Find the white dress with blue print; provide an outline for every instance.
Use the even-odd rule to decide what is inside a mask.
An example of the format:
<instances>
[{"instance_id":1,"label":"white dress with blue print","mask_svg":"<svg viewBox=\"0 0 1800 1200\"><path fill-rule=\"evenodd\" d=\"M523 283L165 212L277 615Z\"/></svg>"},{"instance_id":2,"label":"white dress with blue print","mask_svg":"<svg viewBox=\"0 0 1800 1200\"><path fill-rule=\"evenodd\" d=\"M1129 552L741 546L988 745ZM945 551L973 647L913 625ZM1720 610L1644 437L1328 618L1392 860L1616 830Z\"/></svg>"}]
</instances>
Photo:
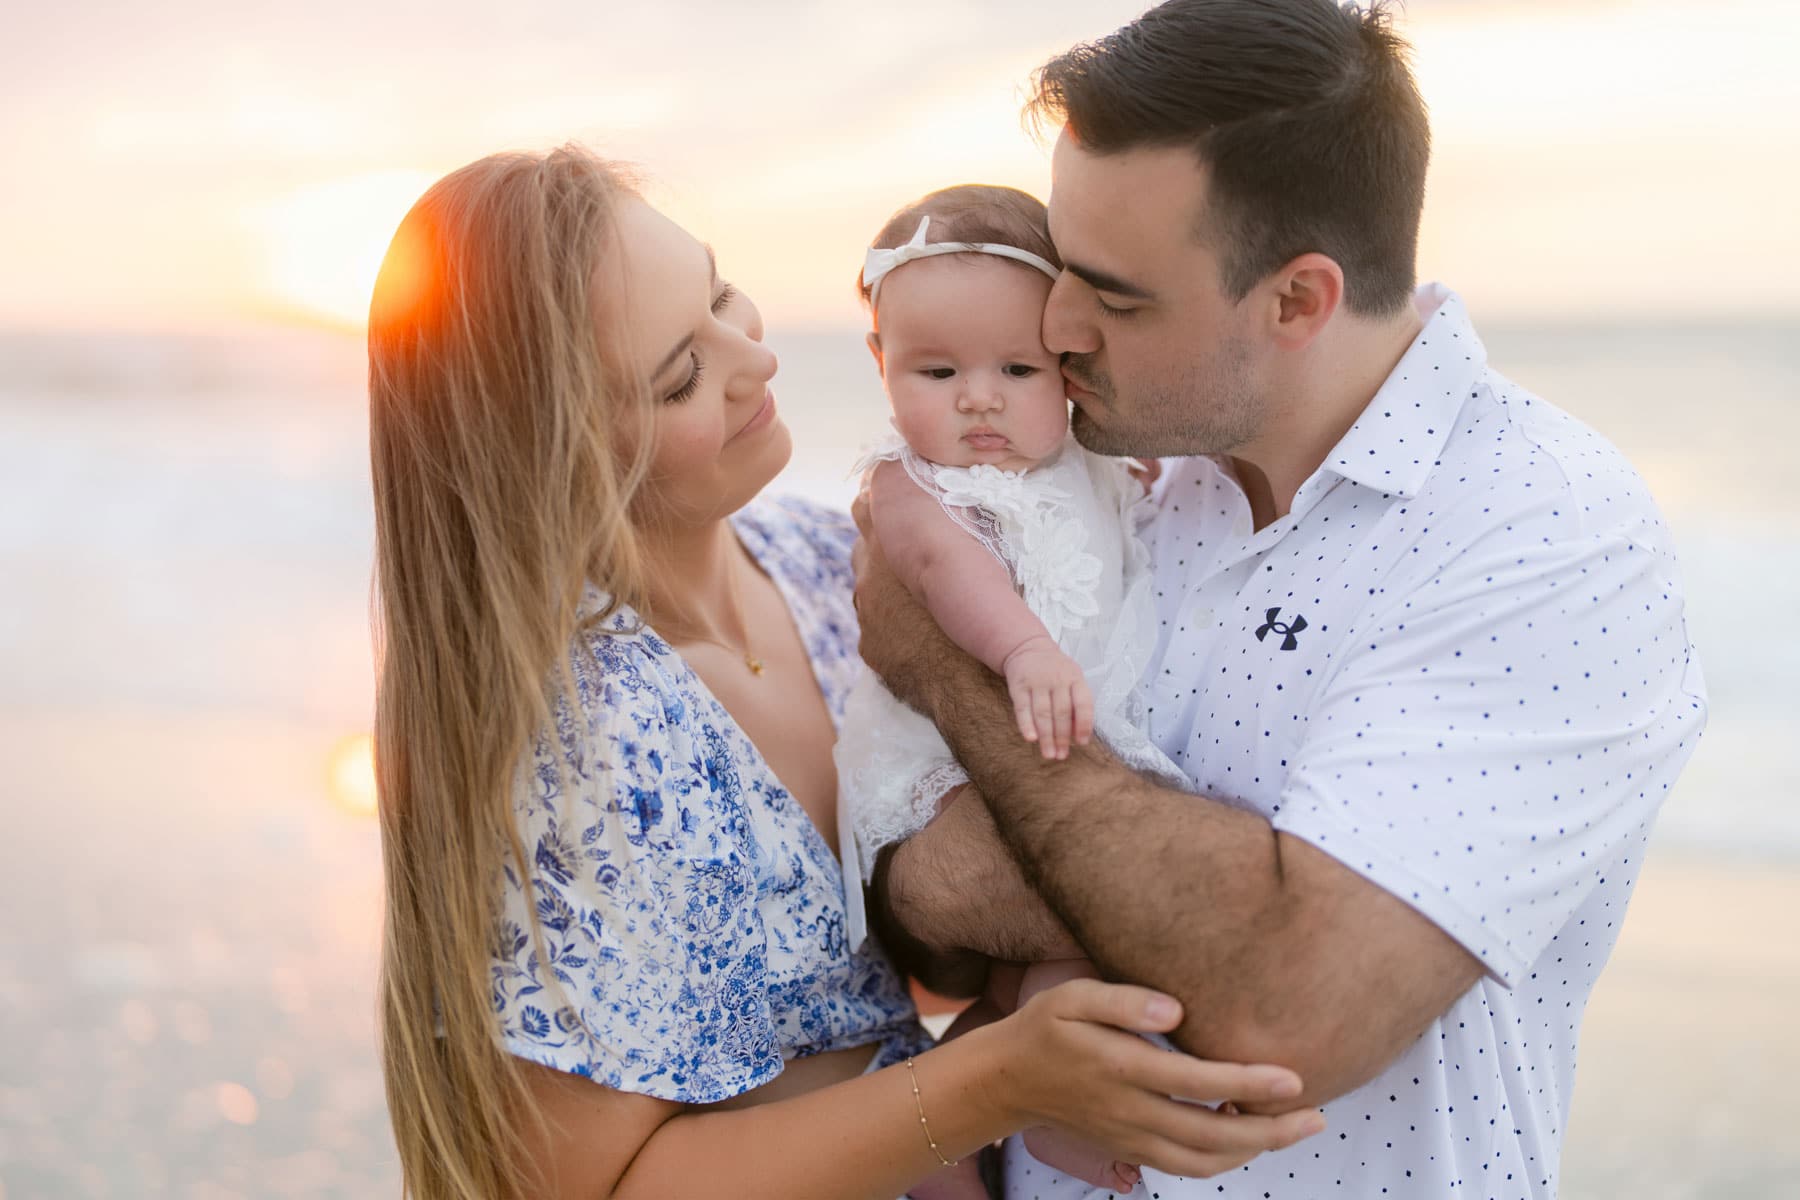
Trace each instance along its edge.
<instances>
[{"instance_id":1,"label":"white dress with blue print","mask_svg":"<svg viewBox=\"0 0 1800 1200\"><path fill-rule=\"evenodd\" d=\"M501 944L493 964L493 999L510 1053L617 1089L691 1104L721 1101L771 1081L788 1059L879 1042L878 1067L929 1046L903 982L874 943L847 944L843 871L832 849L727 711L673 649L626 610L580 640L572 655L580 712L559 707L554 734L538 740L516 787L515 806L549 961L541 963L532 943L525 891L507 856ZM759 501L733 520L739 538L783 592L836 725L859 672L849 553L856 532L848 519L801 500Z\"/></svg>"}]
</instances>

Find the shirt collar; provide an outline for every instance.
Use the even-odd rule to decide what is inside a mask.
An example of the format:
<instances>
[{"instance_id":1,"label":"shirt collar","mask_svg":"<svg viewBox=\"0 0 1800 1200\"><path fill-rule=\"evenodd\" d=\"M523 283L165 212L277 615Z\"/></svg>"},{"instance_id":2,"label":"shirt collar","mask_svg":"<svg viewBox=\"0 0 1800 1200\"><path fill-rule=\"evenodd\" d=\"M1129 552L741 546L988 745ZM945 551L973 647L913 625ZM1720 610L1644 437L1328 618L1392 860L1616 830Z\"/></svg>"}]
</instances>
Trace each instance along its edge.
<instances>
[{"instance_id":1,"label":"shirt collar","mask_svg":"<svg viewBox=\"0 0 1800 1200\"><path fill-rule=\"evenodd\" d=\"M1417 493L1435 465L1456 418L1486 364L1486 352L1458 295L1436 282L1419 287L1413 301L1425 324L1365 410L1321 464L1320 468L1377 491L1409 497Z\"/></svg>"}]
</instances>

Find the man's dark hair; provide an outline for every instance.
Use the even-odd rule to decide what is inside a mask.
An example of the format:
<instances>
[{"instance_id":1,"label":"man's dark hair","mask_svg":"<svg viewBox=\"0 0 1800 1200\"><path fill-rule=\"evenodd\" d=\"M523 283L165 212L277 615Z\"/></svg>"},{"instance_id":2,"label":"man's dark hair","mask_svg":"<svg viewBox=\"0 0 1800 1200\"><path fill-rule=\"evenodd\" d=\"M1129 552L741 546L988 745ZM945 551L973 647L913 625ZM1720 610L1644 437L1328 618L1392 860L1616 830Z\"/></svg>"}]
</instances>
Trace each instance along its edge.
<instances>
[{"instance_id":1,"label":"man's dark hair","mask_svg":"<svg viewBox=\"0 0 1800 1200\"><path fill-rule=\"evenodd\" d=\"M1429 149L1427 114L1408 67L1409 46L1393 31L1385 0L1359 7L1328 0L1168 0L1107 38L1077 46L1039 69L1028 111L1039 122L1063 120L1081 149L1103 155L1143 147L1189 146L1210 174L1205 221L1221 261L1226 291L1238 300L1272 271L1304 252L1323 252L1344 268L1347 308L1367 316L1391 316L1410 300Z\"/></svg>"}]
</instances>

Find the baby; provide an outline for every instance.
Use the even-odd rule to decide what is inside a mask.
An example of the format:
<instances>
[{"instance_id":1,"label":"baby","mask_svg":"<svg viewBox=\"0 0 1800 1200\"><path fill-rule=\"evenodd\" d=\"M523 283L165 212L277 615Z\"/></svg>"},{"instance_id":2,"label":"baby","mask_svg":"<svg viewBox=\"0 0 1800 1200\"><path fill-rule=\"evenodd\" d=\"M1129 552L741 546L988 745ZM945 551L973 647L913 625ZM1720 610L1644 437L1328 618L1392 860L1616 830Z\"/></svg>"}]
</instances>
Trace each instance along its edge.
<instances>
[{"instance_id":1,"label":"baby","mask_svg":"<svg viewBox=\"0 0 1800 1200\"><path fill-rule=\"evenodd\" d=\"M868 253L860 284L875 325L867 340L882 375L899 440L865 459L871 522L894 571L958 645L1005 678L1021 736L1055 759L1096 733L1124 763L1180 783L1181 773L1148 739L1135 686L1153 648L1155 629L1146 551L1137 537L1133 510L1144 493L1128 462L1094 455L1073 442L1060 359L1041 343L1042 312L1059 268L1041 201L1015 189L968 185L934 192L890 218ZM922 829L947 791L967 779L934 726L867 675L851 692L838 746L841 852L868 880L878 849ZM1129 1192L1139 1172L1091 1145L1050 1129L1026 1132L1026 1146L1039 1160L1100 1186ZM961 1016L949 1035L1003 1014L1046 986L1093 970L1077 959L993 971L988 994ZM846 887L853 943L867 934L861 887ZM946 1176L912 1194L920 1200L947 1200L967 1194Z\"/></svg>"}]
</instances>

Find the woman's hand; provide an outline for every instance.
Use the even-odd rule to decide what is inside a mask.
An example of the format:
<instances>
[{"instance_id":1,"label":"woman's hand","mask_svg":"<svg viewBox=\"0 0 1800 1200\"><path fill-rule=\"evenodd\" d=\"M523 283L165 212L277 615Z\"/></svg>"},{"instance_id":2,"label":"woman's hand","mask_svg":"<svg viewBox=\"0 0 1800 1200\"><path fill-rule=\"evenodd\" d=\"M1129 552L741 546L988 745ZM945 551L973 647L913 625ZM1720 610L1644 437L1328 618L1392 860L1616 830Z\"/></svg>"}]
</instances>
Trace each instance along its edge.
<instances>
[{"instance_id":1,"label":"woman's hand","mask_svg":"<svg viewBox=\"0 0 1800 1200\"><path fill-rule=\"evenodd\" d=\"M1324 1118L1316 1109L1304 1108L1277 1116L1250 1115L1211 1105L1274 1104L1299 1096L1303 1083L1293 1071L1278 1066L1217 1063L1158 1048L1136 1034L1171 1032L1179 1023L1182 1009L1176 1000L1143 987L1076 979L1039 993L1012 1015L987 1028L1008 1039L992 1077L999 1104L1010 1105L1018 1126L1048 1124L1072 1131L1104 1147L1117 1158L1180 1176L1209 1177L1238 1167L1264 1151L1283 1148L1324 1129Z\"/></svg>"}]
</instances>

